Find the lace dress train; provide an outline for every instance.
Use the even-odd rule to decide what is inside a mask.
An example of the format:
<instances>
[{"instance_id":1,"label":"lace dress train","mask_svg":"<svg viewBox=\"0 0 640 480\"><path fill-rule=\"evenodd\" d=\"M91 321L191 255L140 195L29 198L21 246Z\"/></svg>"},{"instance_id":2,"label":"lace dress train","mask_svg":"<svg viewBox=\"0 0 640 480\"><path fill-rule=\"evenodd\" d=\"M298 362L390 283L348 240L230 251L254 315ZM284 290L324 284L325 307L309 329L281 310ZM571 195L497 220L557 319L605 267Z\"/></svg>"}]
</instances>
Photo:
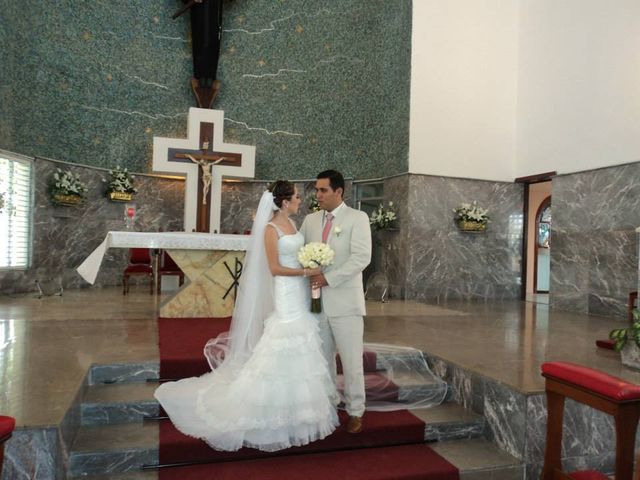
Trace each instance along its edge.
<instances>
[{"instance_id":1,"label":"lace dress train","mask_svg":"<svg viewBox=\"0 0 640 480\"><path fill-rule=\"evenodd\" d=\"M307 279L300 277L274 277L275 310L265 321L263 334L249 359L240 370L232 375L224 371L213 371L202 376L163 384L154 392L156 397L178 430L187 435L203 439L212 447L219 450L238 450L244 446L270 451L303 445L325 437L334 431L338 423L336 404L339 398L329 372L326 360L323 356L316 318L309 312ZM299 232L292 235L281 235L278 242L281 265L299 268L296 253L305 241Z\"/></svg>"}]
</instances>

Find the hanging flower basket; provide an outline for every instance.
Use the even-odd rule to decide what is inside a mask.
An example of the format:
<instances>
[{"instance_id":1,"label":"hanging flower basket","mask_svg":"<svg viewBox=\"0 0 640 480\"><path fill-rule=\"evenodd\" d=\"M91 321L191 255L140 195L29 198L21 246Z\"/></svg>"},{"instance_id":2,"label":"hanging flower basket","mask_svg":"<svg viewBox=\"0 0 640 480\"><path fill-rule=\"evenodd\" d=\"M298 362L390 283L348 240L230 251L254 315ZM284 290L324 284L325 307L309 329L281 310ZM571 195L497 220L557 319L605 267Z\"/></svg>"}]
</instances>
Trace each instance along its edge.
<instances>
[{"instance_id":1,"label":"hanging flower basket","mask_svg":"<svg viewBox=\"0 0 640 480\"><path fill-rule=\"evenodd\" d=\"M119 192L113 191L108 193L108 197L111 201L118 202L128 202L132 200L133 199L133 195L132 193L124 192Z\"/></svg>"},{"instance_id":2,"label":"hanging flower basket","mask_svg":"<svg viewBox=\"0 0 640 480\"><path fill-rule=\"evenodd\" d=\"M52 197L53 202L57 205L64 206L75 206L79 205L83 202L83 198L79 195L71 194L54 194Z\"/></svg>"},{"instance_id":3,"label":"hanging flower basket","mask_svg":"<svg viewBox=\"0 0 640 480\"><path fill-rule=\"evenodd\" d=\"M109 170L109 179L103 178L102 180L106 185L106 195L111 201L118 202L127 202L131 201L138 190L134 187L135 176L130 173L127 168L121 169L119 165L113 170Z\"/></svg>"},{"instance_id":4,"label":"hanging flower basket","mask_svg":"<svg viewBox=\"0 0 640 480\"><path fill-rule=\"evenodd\" d=\"M487 224L482 222L468 221L462 220L458 220L457 223L458 227L461 231L470 232L485 232Z\"/></svg>"},{"instance_id":5,"label":"hanging flower basket","mask_svg":"<svg viewBox=\"0 0 640 480\"><path fill-rule=\"evenodd\" d=\"M66 206L76 206L83 203L85 195L88 190L87 184L81 181L78 174L74 174L71 170L63 171L58 168L49 181L50 196L52 202L57 205Z\"/></svg>"},{"instance_id":6,"label":"hanging flower basket","mask_svg":"<svg viewBox=\"0 0 640 480\"><path fill-rule=\"evenodd\" d=\"M484 232L489 221L488 210L478 206L475 201L472 203L464 203L452 211L455 213L455 220L460 231L467 232Z\"/></svg>"}]
</instances>

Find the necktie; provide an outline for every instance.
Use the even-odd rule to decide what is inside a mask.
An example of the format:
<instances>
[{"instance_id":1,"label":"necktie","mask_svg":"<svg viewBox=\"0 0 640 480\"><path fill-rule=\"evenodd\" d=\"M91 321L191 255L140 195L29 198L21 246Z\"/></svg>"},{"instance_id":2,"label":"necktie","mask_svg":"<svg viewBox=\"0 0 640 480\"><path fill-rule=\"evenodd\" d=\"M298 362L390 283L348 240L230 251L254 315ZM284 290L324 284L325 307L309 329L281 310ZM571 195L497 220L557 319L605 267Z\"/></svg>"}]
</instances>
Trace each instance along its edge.
<instances>
[{"instance_id":1,"label":"necktie","mask_svg":"<svg viewBox=\"0 0 640 480\"><path fill-rule=\"evenodd\" d=\"M332 225L333 216L331 213L327 213L325 219L325 224L322 233L322 243L326 243L330 233Z\"/></svg>"}]
</instances>

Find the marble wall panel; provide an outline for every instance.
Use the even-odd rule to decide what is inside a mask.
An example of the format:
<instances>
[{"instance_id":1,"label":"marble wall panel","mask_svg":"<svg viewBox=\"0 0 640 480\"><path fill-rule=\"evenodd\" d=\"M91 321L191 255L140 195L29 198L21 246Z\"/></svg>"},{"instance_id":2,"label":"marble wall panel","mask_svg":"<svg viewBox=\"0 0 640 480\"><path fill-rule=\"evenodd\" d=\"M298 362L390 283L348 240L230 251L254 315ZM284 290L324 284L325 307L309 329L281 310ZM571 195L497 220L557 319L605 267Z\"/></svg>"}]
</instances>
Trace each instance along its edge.
<instances>
[{"instance_id":1,"label":"marble wall panel","mask_svg":"<svg viewBox=\"0 0 640 480\"><path fill-rule=\"evenodd\" d=\"M523 188L517 184L417 175L409 175L407 219L402 228L408 229L405 241L400 237L399 243L405 242L406 266L406 298L422 301L443 301L449 299L511 299L520 297L521 283ZM476 201L479 205L489 209L492 220L485 233L461 233L455 224L453 210L462 203Z\"/></svg>"},{"instance_id":2,"label":"marble wall panel","mask_svg":"<svg viewBox=\"0 0 640 480\"><path fill-rule=\"evenodd\" d=\"M384 204L393 201L398 218L396 222L397 231L384 231L374 232L374 240L382 252L382 264L389 280L390 294L391 298L404 298L407 287L408 253L408 246L409 231L411 224L411 218L409 214L409 175L402 175L384 180Z\"/></svg>"},{"instance_id":3,"label":"marble wall panel","mask_svg":"<svg viewBox=\"0 0 640 480\"><path fill-rule=\"evenodd\" d=\"M34 162L34 195L32 265L28 270L0 271L0 295L36 291L35 280L39 280L48 293L56 291L60 283L65 288L83 287L88 285L74 270L103 240L108 231L125 229L123 203L112 202L105 198L102 178L107 177L108 172L85 167L67 165L37 158ZM184 182L156 177L138 176L135 183L139 191L135 198L137 213L135 229L140 231L179 230L183 229ZM48 192L49 182L57 167L77 173L89 188L86 201L83 205L74 207L53 206ZM127 262L125 249L112 249L107 252L95 284L100 286L121 284L122 272Z\"/></svg>"},{"instance_id":4,"label":"marble wall panel","mask_svg":"<svg viewBox=\"0 0 640 480\"><path fill-rule=\"evenodd\" d=\"M5 445L5 455L2 473L2 480L60 480L64 479L62 468L63 463L59 457L59 443L58 430L54 428L44 429L16 429L11 438Z\"/></svg>"},{"instance_id":5,"label":"marble wall panel","mask_svg":"<svg viewBox=\"0 0 640 480\"><path fill-rule=\"evenodd\" d=\"M213 107L225 111L225 141L257 146L257 178L265 179L294 174L298 178L311 177L325 162L353 177L369 178L408 171L412 0L377 2L343 0L339 2L254 0L243 2L225 0L218 77L223 85ZM173 1L82 2L59 0L42 9L39 1L4 2L0 42L5 46L0 53L0 147L28 155L37 155L106 167L122 164L140 172L148 172L153 136L185 137L187 109L196 105L189 83L192 75L191 35L188 14L172 21L171 16L180 6Z\"/></svg>"},{"instance_id":6,"label":"marble wall panel","mask_svg":"<svg viewBox=\"0 0 640 480\"><path fill-rule=\"evenodd\" d=\"M519 392L500 384L493 382L485 382L484 391L484 415L492 432L495 443L501 448L518 459L523 460L525 455L525 447L527 439L526 431L527 425L527 397Z\"/></svg>"},{"instance_id":7,"label":"marble wall panel","mask_svg":"<svg viewBox=\"0 0 640 480\"><path fill-rule=\"evenodd\" d=\"M555 177L552 184L552 209L551 288L550 292L551 304L556 308L580 312L622 317L626 316L626 306L629 292L638 288L638 263L637 242L634 232L640 221L640 162Z\"/></svg>"},{"instance_id":8,"label":"marble wall panel","mask_svg":"<svg viewBox=\"0 0 640 480\"><path fill-rule=\"evenodd\" d=\"M0 294L38 292L34 280L40 280L46 293L56 292L61 284L65 289L89 286L74 270L103 240L108 230L125 230L124 213L124 204L112 202L105 198L102 179L107 176L107 172L90 167L71 165L38 158L34 163L34 177L33 254L31 267L26 270L0 271ZM138 231L181 231L183 227L184 199L184 180L138 175L135 181L139 191L134 200L137 205L137 217L134 228ZM251 228L254 213L262 193L271 182L255 181L239 182L223 181L221 228L221 233L243 233ZM48 191L48 183L56 168L68 169L78 174L89 187L87 199L83 205L76 207L65 207L52 205ZM127 262L126 249L111 249L106 252L95 286L120 285L123 270ZM307 200L314 192L315 180L296 182L296 187ZM300 226L309 209L305 201L293 220ZM353 180L346 180L345 193L345 203L352 204ZM132 277L132 283L136 282L138 277Z\"/></svg>"}]
</instances>

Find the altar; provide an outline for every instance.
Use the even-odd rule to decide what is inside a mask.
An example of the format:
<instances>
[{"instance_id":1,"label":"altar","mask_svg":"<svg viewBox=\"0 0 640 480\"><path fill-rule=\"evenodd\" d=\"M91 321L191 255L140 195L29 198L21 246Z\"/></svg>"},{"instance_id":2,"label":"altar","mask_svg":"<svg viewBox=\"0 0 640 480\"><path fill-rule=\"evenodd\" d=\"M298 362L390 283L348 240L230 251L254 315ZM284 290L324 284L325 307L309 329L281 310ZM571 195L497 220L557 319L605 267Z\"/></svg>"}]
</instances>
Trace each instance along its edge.
<instances>
[{"instance_id":1,"label":"altar","mask_svg":"<svg viewBox=\"0 0 640 480\"><path fill-rule=\"evenodd\" d=\"M244 235L174 232L148 232L110 231L104 240L76 270L90 285L95 282L104 255L109 248L145 248L166 250L171 257L185 274L185 284L174 294L163 302L160 308L160 317L187 318L205 318L228 317L232 314L246 249L250 238Z\"/></svg>"}]
</instances>

